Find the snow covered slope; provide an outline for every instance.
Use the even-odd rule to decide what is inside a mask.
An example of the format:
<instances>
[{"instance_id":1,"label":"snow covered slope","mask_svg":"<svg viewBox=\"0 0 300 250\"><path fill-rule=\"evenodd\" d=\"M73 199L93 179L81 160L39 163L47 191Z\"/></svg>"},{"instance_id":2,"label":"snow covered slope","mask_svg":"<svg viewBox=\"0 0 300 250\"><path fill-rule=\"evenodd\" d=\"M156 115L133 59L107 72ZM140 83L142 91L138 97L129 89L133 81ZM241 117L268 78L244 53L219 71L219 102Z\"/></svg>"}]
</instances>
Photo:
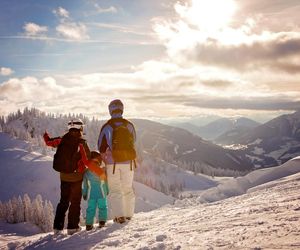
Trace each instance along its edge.
<instances>
[{"instance_id":1,"label":"snow covered slope","mask_svg":"<svg viewBox=\"0 0 300 250\"><path fill-rule=\"evenodd\" d=\"M44 156L35 152L28 152L29 143L19 140L12 139L5 133L0 133L0 174L1 178L0 187L0 200L5 201L12 198L15 195L21 195L28 193L31 198L34 198L37 194L41 194L44 199L50 200L53 204L57 203L59 195L59 174L52 169L52 157Z\"/></svg>"},{"instance_id":2,"label":"snow covered slope","mask_svg":"<svg viewBox=\"0 0 300 250\"><path fill-rule=\"evenodd\" d=\"M0 201L6 201L14 196L22 195L26 193L33 199L37 194L41 194L44 200L50 200L55 207L58 201L59 197L60 188L59 173L53 170L52 165L52 157L42 155L35 152L29 152L30 144L23 141L10 138L8 134L0 132L0 175L1 179L0 186ZM157 208L163 205L172 203L174 202L174 198L165 195L139 183L134 183L134 186L137 197L136 212L149 211Z\"/></svg>"},{"instance_id":3,"label":"snow covered slope","mask_svg":"<svg viewBox=\"0 0 300 250\"><path fill-rule=\"evenodd\" d=\"M52 233L45 234L25 233L10 234L11 228L7 229L3 223L0 224L0 246L4 249L114 249L141 249L145 250L152 249L239 249L286 249L295 250L300 248L300 213L299 192L300 186L299 157L279 167L274 171L256 171L244 178L248 181L253 183L245 194L225 199L221 196L212 203L200 203L194 198L183 200L172 206L168 205L146 213L137 213L130 222L123 225L117 225L110 222L107 227L89 232L83 231L71 236L63 236L53 237ZM218 188L225 191L224 187L230 186L230 181ZM238 184L232 188L239 188ZM243 183L239 187L244 187Z\"/></svg>"},{"instance_id":4,"label":"snow covered slope","mask_svg":"<svg viewBox=\"0 0 300 250\"><path fill-rule=\"evenodd\" d=\"M133 121L136 126L138 142L142 150L153 155L160 155L161 158L175 160L179 162L185 162L194 165L198 163L200 169L200 164L205 164L215 169L221 168L222 169L228 169L241 171L245 171L249 170L253 167L249 160L244 155L237 151L226 149L212 143L204 140L198 136L191 133L183 129L172 127L148 120L137 119Z\"/></svg>"}]
</instances>

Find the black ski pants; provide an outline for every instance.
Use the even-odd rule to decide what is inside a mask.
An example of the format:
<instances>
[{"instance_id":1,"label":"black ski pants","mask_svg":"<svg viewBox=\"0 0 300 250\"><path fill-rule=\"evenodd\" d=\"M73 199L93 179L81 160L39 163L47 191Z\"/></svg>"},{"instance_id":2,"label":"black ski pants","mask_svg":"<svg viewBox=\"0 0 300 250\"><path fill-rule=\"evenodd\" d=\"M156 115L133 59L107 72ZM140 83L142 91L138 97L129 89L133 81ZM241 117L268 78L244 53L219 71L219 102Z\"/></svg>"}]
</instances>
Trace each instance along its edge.
<instances>
[{"instance_id":1,"label":"black ski pants","mask_svg":"<svg viewBox=\"0 0 300 250\"><path fill-rule=\"evenodd\" d=\"M61 181L61 197L56 209L56 213L54 221L54 229L61 230L63 230L64 226L65 215L68 209L68 222L67 229L74 229L79 228L80 212L80 207L82 192L82 181L73 182L69 182Z\"/></svg>"}]
</instances>

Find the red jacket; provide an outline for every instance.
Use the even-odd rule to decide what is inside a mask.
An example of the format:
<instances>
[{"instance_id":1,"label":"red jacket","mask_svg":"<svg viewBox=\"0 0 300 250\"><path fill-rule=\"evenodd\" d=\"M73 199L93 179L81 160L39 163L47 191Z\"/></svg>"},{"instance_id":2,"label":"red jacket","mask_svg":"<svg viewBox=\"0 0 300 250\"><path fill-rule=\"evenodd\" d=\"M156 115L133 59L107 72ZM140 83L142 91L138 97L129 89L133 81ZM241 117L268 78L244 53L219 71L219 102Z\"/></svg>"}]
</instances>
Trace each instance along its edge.
<instances>
[{"instance_id":1,"label":"red jacket","mask_svg":"<svg viewBox=\"0 0 300 250\"><path fill-rule=\"evenodd\" d=\"M91 160L88 160L88 158L83 145L80 142L79 147L81 156L81 160L78 161L78 172L84 173L83 172L85 171L86 167L88 168L94 173L103 179L105 179L105 174L104 170L97 166L97 164ZM47 146L50 146L56 148L60 143L62 139L61 137L50 138L47 132L45 132L43 136L43 138Z\"/></svg>"},{"instance_id":2,"label":"red jacket","mask_svg":"<svg viewBox=\"0 0 300 250\"><path fill-rule=\"evenodd\" d=\"M43 136L43 138L47 146L50 146L56 148L60 143L62 139L61 137L50 138L47 132L45 132Z\"/></svg>"}]
</instances>

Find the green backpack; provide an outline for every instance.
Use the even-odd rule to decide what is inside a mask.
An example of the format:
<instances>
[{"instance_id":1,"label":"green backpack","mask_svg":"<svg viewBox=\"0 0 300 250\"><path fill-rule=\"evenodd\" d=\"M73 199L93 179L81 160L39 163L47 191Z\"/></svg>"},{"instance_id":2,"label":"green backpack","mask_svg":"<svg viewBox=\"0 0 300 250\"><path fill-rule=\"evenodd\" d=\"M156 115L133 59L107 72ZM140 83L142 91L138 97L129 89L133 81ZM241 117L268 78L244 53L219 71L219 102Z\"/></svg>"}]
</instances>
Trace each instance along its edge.
<instances>
[{"instance_id":1,"label":"green backpack","mask_svg":"<svg viewBox=\"0 0 300 250\"><path fill-rule=\"evenodd\" d=\"M134 138L133 134L129 131L128 126L128 124L134 125L127 120L122 118L116 118L108 121L108 124L112 127L113 131L112 136L112 155L115 162L117 162L132 161L136 159L136 152L134 144ZM117 123L121 123L120 125Z\"/></svg>"}]
</instances>

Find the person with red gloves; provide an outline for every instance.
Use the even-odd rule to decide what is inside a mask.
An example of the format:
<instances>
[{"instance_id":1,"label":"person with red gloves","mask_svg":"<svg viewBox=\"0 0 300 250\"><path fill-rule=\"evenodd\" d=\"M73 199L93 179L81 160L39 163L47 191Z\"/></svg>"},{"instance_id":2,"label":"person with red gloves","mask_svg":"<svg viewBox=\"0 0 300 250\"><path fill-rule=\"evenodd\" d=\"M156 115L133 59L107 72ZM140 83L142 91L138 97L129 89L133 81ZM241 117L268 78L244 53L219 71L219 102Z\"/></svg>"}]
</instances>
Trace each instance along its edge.
<instances>
[{"instance_id":1,"label":"person with red gloves","mask_svg":"<svg viewBox=\"0 0 300 250\"><path fill-rule=\"evenodd\" d=\"M62 137L51 138L46 131L43 137L46 144L47 145L58 149L54 155L53 166L54 169L60 172L60 178L61 184L60 188L61 192L60 200L57 206L54 222L54 233L57 234L61 233L64 227L65 215L68 210L68 218L67 233L70 235L81 230L79 225L80 211L80 206L82 194L82 187L83 173L85 168L79 148L79 144L84 151L86 159L90 159L90 151L86 141L82 138L83 134L83 122L79 119L73 119L68 124L69 131Z\"/></svg>"}]
</instances>

